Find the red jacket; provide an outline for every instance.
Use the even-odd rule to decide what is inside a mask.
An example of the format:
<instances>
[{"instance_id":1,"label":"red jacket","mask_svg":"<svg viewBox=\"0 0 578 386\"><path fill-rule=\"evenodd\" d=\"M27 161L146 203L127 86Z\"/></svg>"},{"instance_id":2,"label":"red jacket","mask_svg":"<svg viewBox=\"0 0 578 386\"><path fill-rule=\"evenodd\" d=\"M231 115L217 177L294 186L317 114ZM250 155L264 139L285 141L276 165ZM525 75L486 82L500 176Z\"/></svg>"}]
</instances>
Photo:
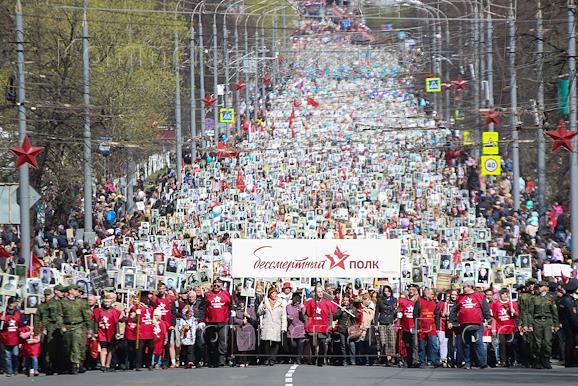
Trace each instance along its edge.
<instances>
[{"instance_id":1,"label":"red jacket","mask_svg":"<svg viewBox=\"0 0 578 386\"><path fill-rule=\"evenodd\" d=\"M20 328L20 335L22 346L22 352L25 357L30 358L34 357L39 358L41 351L40 336L34 334L33 328L29 325L25 325Z\"/></svg>"},{"instance_id":2,"label":"red jacket","mask_svg":"<svg viewBox=\"0 0 578 386\"><path fill-rule=\"evenodd\" d=\"M19 344L19 328L21 325L21 314L17 309L13 314L7 313L3 324L3 328L0 332L0 339L4 346L15 346ZM4 315L4 313L0 313L0 316Z\"/></svg>"},{"instance_id":3,"label":"red jacket","mask_svg":"<svg viewBox=\"0 0 578 386\"><path fill-rule=\"evenodd\" d=\"M476 292L469 295L463 294L458 297L455 307L452 308L452 314L457 314L457 319L460 325L467 324L482 324L484 320L491 320L491 311L483 293ZM453 321L456 318L452 318Z\"/></svg>"},{"instance_id":4,"label":"red jacket","mask_svg":"<svg viewBox=\"0 0 578 386\"><path fill-rule=\"evenodd\" d=\"M210 291L206 293L206 304L205 323L228 323L230 314L231 296L226 290L222 290L217 293Z\"/></svg>"},{"instance_id":5,"label":"red jacket","mask_svg":"<svg viewBox=\"0 0 578 386\"><path fill-rule=\"evenodd\" d=\"M114 338L116 331L117 327L117 323L120 318L120 311L113 307L106 309L99 307L100 308L95 308L92 315L92 319L97 323L98 329L98 342L111 342Z\"/></svg>"},{"instance_id":6,"label":"red jacket","mask_svg":"<svg viewBox=\"0 0 578 386\"><path fill-rule=\"evenodd\" d=\"M314 299L310 299L305 302L305 309L308 319L305 328L306 332L323 333L327 333L329 329L330 320L332 312L332 303L325 299L316 302Z\"/></svg>"},{"instance_id":7,"label":"red jacket","mask_svg":"<svg viewBox=\"0 0 578 386\"><path fill-rule=\"evenodd\" d=\"M511 334L515 333L516 327L515 319L518 315L518 308L516 303L511 303L508 301L504 303L498 300L491 303L491 309L493 317L494 324L494 328L498 334Z\"/></svg>"},{"instance_id":8,"label":"red jacket","mask_svg":"<svg viewBox=\"0 0 578 386\"><path fill-rule=\"evenodd\" d=\"M400 298L398 303L400 312L402 313L401 324L401 328L403 332L410 332L414 327L414 322L413 315L414 311L415 301L412 301L407 298Z\"/></svg>"},{"instance_id":9,"label":"red jacket","mask_svg":"<svg viewBox=\"0 0 578 386\"><path fill-rule=\"evenodd\" d=\"M164 348L165 344L165 341L167 337L168 326L162 319L157 325L153 327L153 332L154 352L155 355L163 355Z\"/></svg>"}]
</instances>

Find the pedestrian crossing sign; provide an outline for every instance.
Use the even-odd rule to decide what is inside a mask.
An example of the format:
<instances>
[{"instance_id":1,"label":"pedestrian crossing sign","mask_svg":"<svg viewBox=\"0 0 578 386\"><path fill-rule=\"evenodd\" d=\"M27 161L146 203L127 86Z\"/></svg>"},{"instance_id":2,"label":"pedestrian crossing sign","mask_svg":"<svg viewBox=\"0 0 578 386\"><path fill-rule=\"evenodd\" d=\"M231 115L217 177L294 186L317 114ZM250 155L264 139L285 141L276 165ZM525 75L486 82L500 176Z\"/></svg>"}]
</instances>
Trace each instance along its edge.
<instances>
[{"instance_id":1,"label":"pedestrian crossing sign","mask_svg":"<svg viewBox=\"0 0 578 386\"><path fill-rule=\"evenodd\" d=\"M219 113L219 122L222 123L234 123L235 121L235 110L232 108L220 108Z\"/></svg>"},{"instance_id":2,"label":"pedestrian crossing sign","mask_svg":"<svg viewBox=\"0 0 578 386\"><path fill-rule=\"evenodd\" d=\"M426 92L441 92L441 78L437 77L433 78L426 78Z\"/></svg>"},{"instance_id":3,"label":"pedestrian crossing sign","mask_svg":"<svg viewBox=\"0 0 578 386\"><path fill-rule=\"evenodd\" d=\"M482 132L482 146L483 154L488 155L499 155L499 148L498 144L499 140L499 132Z\"/></svg>"},{"instance_id":4,"label":"pedestrian crossing sign","mask_svg":"<svg viewBox=\"0 0 578 386\"><path fill-rule=\"evenodd\" d=\"M501 157L498 155L487 155L485 156L481 156L481 161L482 175L501 175Z\"/></svg>"}]
</instances>

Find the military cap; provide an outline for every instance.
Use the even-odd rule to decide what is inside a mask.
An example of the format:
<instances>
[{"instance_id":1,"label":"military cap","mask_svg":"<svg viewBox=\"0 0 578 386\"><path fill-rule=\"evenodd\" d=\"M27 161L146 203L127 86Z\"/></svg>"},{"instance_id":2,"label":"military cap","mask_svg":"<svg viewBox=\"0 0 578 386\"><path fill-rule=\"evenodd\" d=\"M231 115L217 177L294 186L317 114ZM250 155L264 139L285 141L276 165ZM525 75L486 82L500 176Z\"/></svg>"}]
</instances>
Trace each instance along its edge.
<instances>
[{"instance_id":1,"label":"military cap","mask_svg":"<svg viewBox=\"0 0 578 386\"><path fill-rule=\"evenodd\" d=\"M525 283L526 285L537 284L537 280L533 278L528 278L530 279L527 279Z\"/></svg>"},{"instance_id":2,"label":"military cap","mask_svg":"<svg viewBox=\"0 0 578 386\"><path fill-rule=\"evenodd\" d=\"M44 288L44 294L45 296L50 295L52 294L52 290L50 288L46 288L45 290Z\"/></svg>"},{"instance_id":3,"label":"military cap","mask_svg":"<svg viewBox=\"0 0 578 386\"><path fill-rule=\"evenodd\" d=\"M60 291L62 292L67 290L68 289L61 284L57 284L54 288L55 290Z\"/></svg>"},{"instance_id":4,"label":"military cap","mask_svg":"<svg viewBox=\"0 0 578 386\"><path fill-rule=\"evenodd\" d=\"M542 281L537 282L537 285L540 287L544 286L548 286L548 282L542 280Z\"/></svg>"},{"instance_id":5,"label":"military cap","mask_svg":"<svg viewBox=\"0 0 578 386\"><path fill-rule=\"evenodd\" d=\"M76 290L80 290L80 287L75 284L72 284L67 287L67 291L69 291L73 289Z\"/></svg>"}]
</instances>

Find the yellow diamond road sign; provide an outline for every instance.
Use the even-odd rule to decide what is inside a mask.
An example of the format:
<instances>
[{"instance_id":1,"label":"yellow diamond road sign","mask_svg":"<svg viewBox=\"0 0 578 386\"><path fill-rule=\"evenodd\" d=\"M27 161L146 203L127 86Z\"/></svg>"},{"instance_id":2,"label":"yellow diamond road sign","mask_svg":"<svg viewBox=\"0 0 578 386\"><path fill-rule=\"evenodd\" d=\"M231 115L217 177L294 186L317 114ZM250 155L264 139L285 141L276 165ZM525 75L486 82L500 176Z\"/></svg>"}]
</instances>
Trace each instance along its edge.
<instances>
[{"instance_id":1,"label":"yellow diamond road sign","mask_svg":"<svg viewBox=\"0 0 578 386\"><path fill-rule=\"evenodd\" d=\"M219 122L222 123L234 123L235 119L235 110L232 108L220 108L219 113Z\"/></svg>"},{"instance_id":2,"label":"yellow diamond road sign","mask_svg":"<svg viewBox=\"0 0 578 386\"><path fill-rule=\"evenodd\" d=\"M482 132L482 139L483 145L482 149L484 154L489 155L499 155L499 148L498 144L499 140L499 132Z\"/></svg>"},{"instance_id":3,"label":"yellow diamond road sign","mask_svg":"<svg viewBox=\"0 0 578 386\"><path fill-rule=\"evenodd\" d=\"M437 77L433 78L426 78L426 92L441 92L441 78Z\"/></svg>"},{"instance_id":4,"label":"yellow diamond road sign","mask_svg":"<svg viewBox=\"0 0 578 386\"><path fill-rule=\"evenodd\" d=\"M494 155L488 155L486 156L481 156L481 161L482 175L501 175L501 157Z\"/></svg>"},{"instance_id":5,"label":"yellow diamond road sign","mask_svg":"<svg viewBox=\"0 0 578 386\"><path fill-rule=\"evenodd\" d=\"M466 130L464 131L463 132L463 144L466 145L474 145L474 141L471 140L471 131Z\"/></svg>"}]
</instances>

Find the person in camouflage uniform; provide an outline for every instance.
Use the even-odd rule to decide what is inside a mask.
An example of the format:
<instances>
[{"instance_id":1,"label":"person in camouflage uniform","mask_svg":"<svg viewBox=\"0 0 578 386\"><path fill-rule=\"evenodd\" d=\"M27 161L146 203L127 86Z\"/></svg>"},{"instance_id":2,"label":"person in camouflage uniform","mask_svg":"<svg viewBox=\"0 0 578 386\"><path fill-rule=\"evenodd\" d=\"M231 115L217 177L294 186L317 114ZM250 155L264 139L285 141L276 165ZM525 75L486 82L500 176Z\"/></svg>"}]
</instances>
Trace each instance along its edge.
<instances>
[{"instance_id":1,"label":"person in camouflage uniform","mask_svg":"<svg viewBox=\"0 0 578 386\"><path fill-rule=\"evenodd\" d=\"M533 322L534 351L535 359L534 367L538 369L551 369L550 359L552 350L552 340L553 332L558 332L559 326L558 313L555 300L549 292L548 282L542 281L538 283L538 294L533 296L531 299L528 312Z\"/></svg>"},{"instance_id":2,"label":"person in camouflage uniform","mask_svg":"<svg viewBox=\"0 0 578 386\"><path fill-rule=\"evenodd\" d=\"M50 289L44 289L44 301L37 308L36 328L42 332L42 346L44 349L45 371L46 375L52 375L57 367L56 362L58 349L61 343L60 328L57 323L59 319L58 317L60 297L55 296ZM61 286L57 286L59 291L63 290Z\"/></svg>"},{"instance_id":3,"label":"person in camouflage uniform","mask_svg":"<svg viewBox=\"0 0 578 386\"><path fill-rule=\"evenodd\" d=\"M531 278L526 281L526 285L523 291L520 291L518 298L519 316L520 323L519 328L520 337L519 352L519 362L524 366L528 368L531 367L534 361L534 340L532 330L533 322L529 311L531 300L534 295L534 290L536 279Z\"/></svg>"},{"instance_id":4,"label":"person in camouflage uniform","mask_svg":"<svg viewBox=\"0 0 578 386\"><path fill-rule=\"evenodd\" d=\"M87 332L90 328L90 316L87 310L87 302L80 298L77 285L72 285L68 287L68 296L63 298L60 303L61 317L59 321L63 335L64 344L71 373L76 374L79 372L81 364L85 354L85 349Z\"/></svg>"}]
</instances>

